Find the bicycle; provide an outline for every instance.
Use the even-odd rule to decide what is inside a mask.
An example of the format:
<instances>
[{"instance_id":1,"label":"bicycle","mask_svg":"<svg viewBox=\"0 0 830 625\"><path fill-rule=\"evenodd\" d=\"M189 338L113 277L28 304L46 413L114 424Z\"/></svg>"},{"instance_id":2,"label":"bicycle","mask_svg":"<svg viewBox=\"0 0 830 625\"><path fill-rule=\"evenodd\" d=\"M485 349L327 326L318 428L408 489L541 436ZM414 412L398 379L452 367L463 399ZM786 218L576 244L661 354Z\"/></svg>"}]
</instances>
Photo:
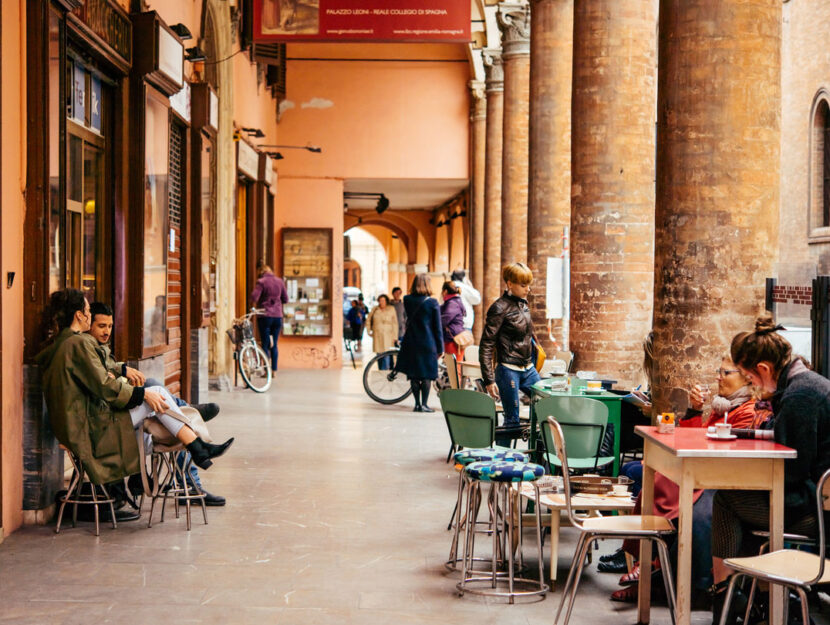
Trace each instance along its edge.
<instances>
[{"instance_id":1,"label":"bicycle","mask_svg":"<svg viewBox=\"0 0 830 625\"><path fill-rule=\"evenodd\" d=\"M264 310L253 309L243 316L233 320L233 327L226 332L234 346L234 360L238 363L235 372L235 386L237 382L236 374L237 370L248 387L255 392L263 393L269 389L272 381L272 374L268 357L255 340L251 318Z\"/></svg>"},{"instance_id":2,"label":"bicycle","mask_svg":"<svg viewBox=\"0 0 830 625\"><path fill-rule=\"evenodd\" d=\"M412 394L412 389L405 375L395 370L399 349L394 348L378 354L367 363L363 373L363 385L366 392L374 401L386 405L391 405L402 401ZM382 362L388 365L389 369L379 369Z\"/></svg>"},{"instance_id":3,"label":"bicycle","mask_svg":"<svg viewBox=\"0 0 830 625\"><path fill-rule=\"evenodd\" d=\"M391 405L402 401L411 395L412 391L411 386L405 375L395 370L399 348L396 347L378 354L367 363L363 373L363 385L366 392L373 400L386 405ZM446 378L446 368L441 357L438 363L439 377L432 383L437 393L449 386L448 378L445 385L440 382ZM389 369L380 369L381 360L385 359Z\"/></svg>"}]
</instances>

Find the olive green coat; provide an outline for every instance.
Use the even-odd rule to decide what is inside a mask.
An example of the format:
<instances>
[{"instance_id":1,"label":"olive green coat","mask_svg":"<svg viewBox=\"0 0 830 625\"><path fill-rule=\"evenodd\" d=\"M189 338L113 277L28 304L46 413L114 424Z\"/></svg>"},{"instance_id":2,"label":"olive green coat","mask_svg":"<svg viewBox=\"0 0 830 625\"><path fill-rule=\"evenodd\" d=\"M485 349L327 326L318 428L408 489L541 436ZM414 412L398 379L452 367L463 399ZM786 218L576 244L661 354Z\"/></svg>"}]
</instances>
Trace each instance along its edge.
<instances>
[{"instance_id":1,"label":"olive green coat","mask_svg":"<svg viewBox=\"0 0 830 625\"><path fill-rule=\"evenodd\" d=\"M38 354L36 360L41 369L43 390L51 423L57 439L81 460L92 482L97 483L112 482L139 471L138 447L129 413L124 409L132 396L133 388L122 378L111 378L103 365L97 351L98 343L90 334L75 332L68 328L62 331L51 345Z\"/></svg>"}]
</instances>

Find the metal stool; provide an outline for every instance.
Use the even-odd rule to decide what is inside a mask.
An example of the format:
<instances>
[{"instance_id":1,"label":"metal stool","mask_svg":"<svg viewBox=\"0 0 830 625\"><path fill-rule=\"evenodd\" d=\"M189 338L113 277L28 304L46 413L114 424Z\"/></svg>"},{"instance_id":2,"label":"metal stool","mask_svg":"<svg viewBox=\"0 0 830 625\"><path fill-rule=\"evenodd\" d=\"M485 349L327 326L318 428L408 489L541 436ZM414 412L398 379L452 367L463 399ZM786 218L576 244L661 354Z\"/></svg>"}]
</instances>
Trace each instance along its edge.
<instances>
[{"instance_id":1,"label":"metal stool","mask_svg":"<svg viewBox=\"0 0 830 625\"><path fill-rule=\"evenodd\" d=\"M454 453L454 461L456 465L462 465L459 474L457 499L450 522L447 529L450 530L455 524L455 530L448 559L445 563L445 568L449 571L458 571L457 565L462 559L458 557L458 545L461 527L466 524L467 515L462 516L464 497L464 467L474 462L498 460L508 462L528 462L529 458L523 453L511 450L490 448L482 448L478 449L468 449ZM485 525L486 529L475 529L474 532L489 534L493 531L494 522L493 489L488 500L488 506L491 518L487 521L475 521L476 525ZM478 481L472 490L472 495L477 498L474 506L477 515L481 500L481 490ZM490 558L474 558L474 561L490 561Z\"/></svg>"},{"instance_id":2,"label":"metal stool","mask_svg":"<svg viewBox=\"0 0 830 625\"><path fill-rule=\"evenodd\" d=\"M114 500L108 493L104 484L97 485L89 481L85 482L83 464L74 453L63 445L59 446L67 452L67 454L73 467L73 473L67 493L59 498L60 504L55 532L59 534L66 503L73 504L72 526L76 528L78 505L90 505L94 506L95 530L95 535L99 537L99 513L98 506L103 505L108 505L110 510L112 528L116 529L117 525L115 517ZM90 485L90 490L88 494L83 492L83 486L86 482ZM101 489L103 497L99 496L95 489Z\"/></svg>"},{"instance_id":3,"label":"metal stool","mask_svg":"<svg viewBox=\"0 0 830 625\"><path fill-rule=\"evenodd\" d=\"M187 531L191 531L191 501L196 499L202 508L204 523L208 523L204 499L205 495L193 485L188 484L188 474L193 461L189 456L183 467L177 462L177 455L185 453L185 447L180 443L168 446L154 441L151 462L153 481L153 489L151 495L151 504L147 527L152 527L153 512L158 499L162 497L161 517L163 523L167 498L172 496L176 519L180 516L179 508L181 499L185 500L186 523Z\"/></svg>"},{"instance_id":4,"label":"metal stool","mask_svg":"<svg viewBox=\"0 0 830 625\"><path fill-rule=\"evenodd\" d=\"M475 462L465 466L464 477L467 484L467 518L473 521L466 523L464 553L462 564L462 580L456 585L461 596L466 592L483 596L504 597L512 604L516 597L539 595L543 600L550 587L544 583L541 520L540 506L535 506L536 534L539 574L539 580L516 577L513 545L515 540L518 553L518 566L523 569L522 536L522 515L518 509L521 501L520 494L511 487L512 483L533 482L538 502L539 492L535 481L545 473L541 465L530 463L496 461L492 462ZM504 545L499 546L499 532L496 527L492 533L493 539L492 566L487 576L476 575L472 568L474 558L475 510L472 505L473 498L470 494L479 482L492 482L496 512L501 498ZM506 576L499 576L497 556L500 548L506 556L508 570ZM527 590L516 590L516 584L529 586ZM507 590L498 589L506 582ZM486 583L490 587L476 587Z\"/></svg>"}]
</instances>

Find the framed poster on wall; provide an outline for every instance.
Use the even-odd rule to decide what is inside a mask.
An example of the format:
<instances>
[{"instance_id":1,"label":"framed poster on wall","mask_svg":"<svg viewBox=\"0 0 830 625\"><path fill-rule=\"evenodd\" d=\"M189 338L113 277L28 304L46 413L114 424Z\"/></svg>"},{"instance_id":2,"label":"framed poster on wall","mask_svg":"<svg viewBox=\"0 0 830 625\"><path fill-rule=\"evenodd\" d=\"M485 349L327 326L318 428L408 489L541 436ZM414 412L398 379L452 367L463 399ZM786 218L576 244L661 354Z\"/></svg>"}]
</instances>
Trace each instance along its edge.
<instances>
[{"instance_id":1,"label":"framed poster on wall","mask_svg":"<svg viewBox=\"0 0 830 625\"><path fill-rule=\"evenodd\" d=\"M283 308L284 320L283 334L289 336L314 337L331 337L332 330L332 228L283 228L282 233L282 272L288 296L288 301Z\"/></svg>"}]
</instances>

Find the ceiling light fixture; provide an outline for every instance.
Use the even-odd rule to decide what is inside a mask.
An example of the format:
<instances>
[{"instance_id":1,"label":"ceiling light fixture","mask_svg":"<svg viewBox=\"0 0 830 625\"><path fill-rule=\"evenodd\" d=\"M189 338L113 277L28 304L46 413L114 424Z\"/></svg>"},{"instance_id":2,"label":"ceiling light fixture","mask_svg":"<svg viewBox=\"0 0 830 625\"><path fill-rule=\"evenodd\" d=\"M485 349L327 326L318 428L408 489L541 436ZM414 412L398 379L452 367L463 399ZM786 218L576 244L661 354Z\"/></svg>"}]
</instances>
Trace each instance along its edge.
<instances>
[{"instance_id":1,"label":"ceiling light fixture","mask_svg":"<svg viewBox=\"0 0 830 625\"><path fill-rule=\"evenodd\" d=\"M280 160L284 159L284 157L281 153L274 151L265 152L266 156L267 155L274 160Z\"/></svg>"},{"instance_id":2,"label":"ceiling light fixture","mask_svg":"<svg viewBox=\"0 0 830 625\"><path fill-rule=\"evenodd\" d=\"M383 193L371 192L344 192L344 199L371 200L378 199L375 208L378 214L381 214L390 208L390 201Z\"/></svg>"},{"instance_id":3,"label":"ceiling light fixture","mask_svg":"<svg viewBox=\"0 0 830 625\"><path fill-rule=\"evenodd\" d=\"M265 137L265 133L259 128L251 127L242 127L241 130L246 133L250 136L256 138L260 138ZM257 146L260 147L275 147L273 146Z\"/></svg>"}]
</instances>

